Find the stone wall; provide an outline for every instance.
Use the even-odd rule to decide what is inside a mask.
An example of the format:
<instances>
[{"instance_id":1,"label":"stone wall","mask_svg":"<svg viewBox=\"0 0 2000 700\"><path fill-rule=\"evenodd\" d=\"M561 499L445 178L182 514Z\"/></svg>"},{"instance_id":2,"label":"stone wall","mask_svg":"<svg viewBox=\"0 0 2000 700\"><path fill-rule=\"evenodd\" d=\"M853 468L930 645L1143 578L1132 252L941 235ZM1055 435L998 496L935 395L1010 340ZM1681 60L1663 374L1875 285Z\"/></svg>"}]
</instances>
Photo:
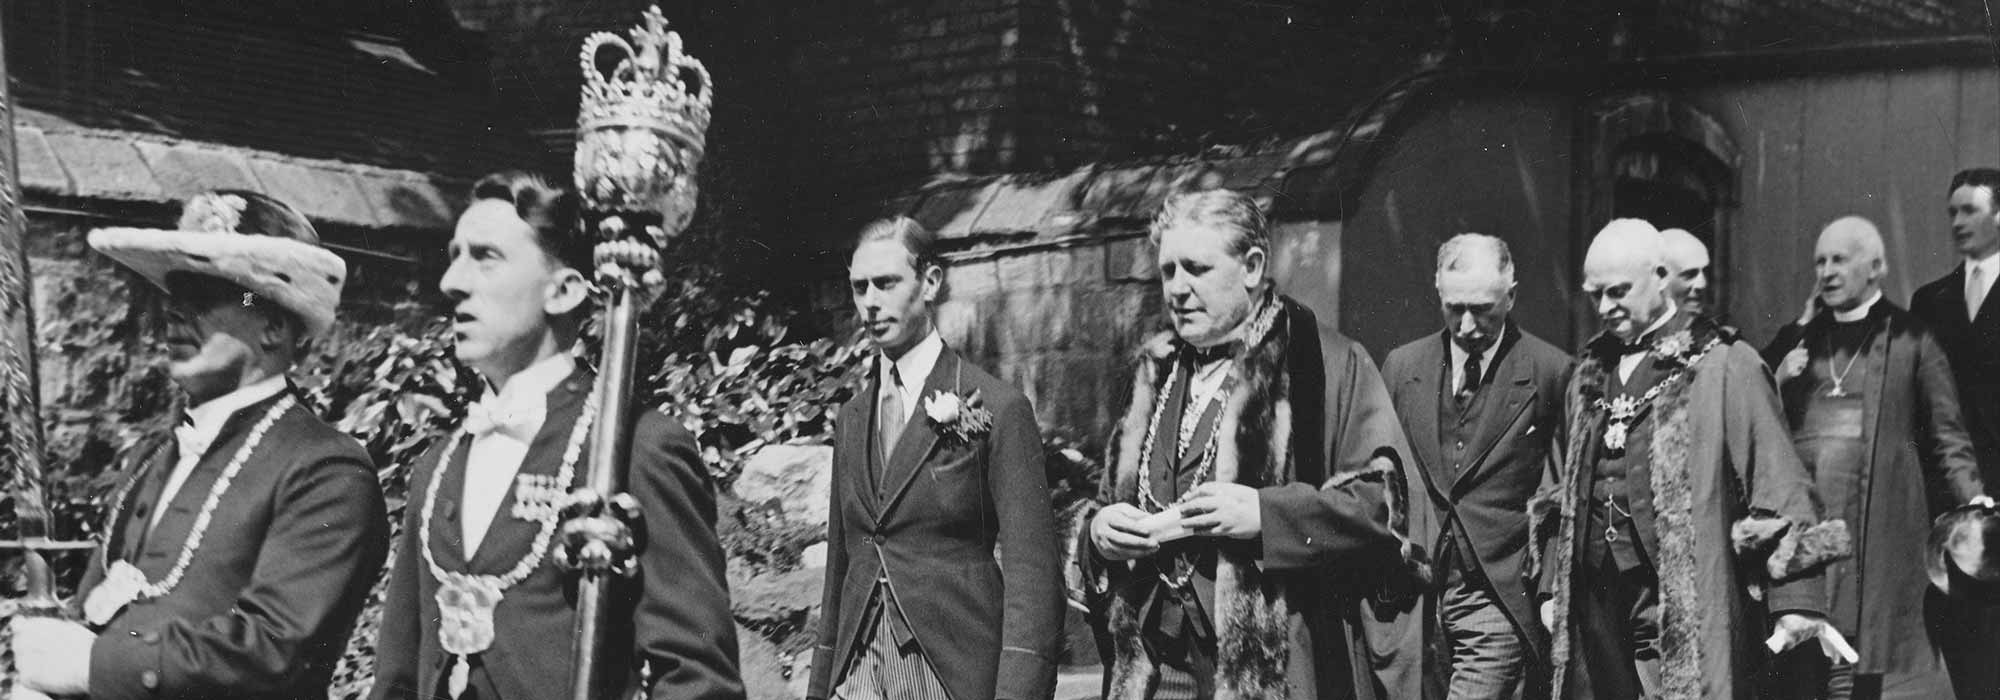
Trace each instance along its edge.
<instances>
[{"instance_id":1,"label":"stone wall","mask_svg":"<svg viewBox=\"0 0 2000 700\"><path fill-rule=\"evenodd\" d=\"M37 367L49 469L92 475L109 463L116 451L143 433L166 428L181 401L166 372L161 351L152 345L150 326L161 299L140 277L90 249L85 238L91 229L104 226L160 226L149 211L128 219L31 212L27 244L38 338ZM371 329L429 316L430 310L418 300L428 283L414 265L349 255L350 282L336 329L317 346L328 353L340 347L344 338L360 337Z\"/></svg>"},{"instance_id":2,"label":"stone wall","mask_svg":"<svg viewBox=\"0 0 2000 700\"><path fill-rule=\"evenodd\" d=\"M1146 274L1154 268L1142 238L1128 237L1108 240L1094 240L1070 246L996 252L953 262L947 273L946 301L939 306L940 333L975 363L1020 386L1036 408L1044 432L1098 447L1128 399L1136 343L1163 326L1161 296Z\"/></svg>"}]
</instances>

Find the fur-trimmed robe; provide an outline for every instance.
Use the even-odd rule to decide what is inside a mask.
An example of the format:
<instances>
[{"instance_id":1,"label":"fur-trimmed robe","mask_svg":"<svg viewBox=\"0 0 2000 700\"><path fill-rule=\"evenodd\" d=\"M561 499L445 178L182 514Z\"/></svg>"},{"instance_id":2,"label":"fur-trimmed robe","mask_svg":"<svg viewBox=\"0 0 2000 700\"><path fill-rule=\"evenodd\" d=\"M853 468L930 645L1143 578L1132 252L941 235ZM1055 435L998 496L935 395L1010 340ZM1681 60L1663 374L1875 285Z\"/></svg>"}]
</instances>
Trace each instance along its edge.
<instances>
[{"instance_id":1,"label":"fur-trimmed robe","mask_svg":"<svg viewBox=\"0 0 2000 700\"><path fill-rule=\"evenodd\" d=\"M1258 487L1262 522L1261 558L1253 558L1254 547L1222 546L1212 583L1198 577L1194 585L1217 634L1216 693L1217 700L1273 698L1349 698L1368 685L1366 648L1356 639L1358 593L1383 584L1382 571L1399 571L1403 541L1392 528L1407 492L1399 493L1403 442L1379 374L1361 347L1333 333L1323 354L1317 322L1310 310L1283 296L1273 298L1282 307L1267 336L1246 348L1231 372L1239 383L1221 412L1214 479ZM1158 578L1136 575L1130 563L1105 561L1093 553L1087 527L1095 509L1086 509L1073 522L1070 591L1098 628L1106 668L1105 697L1111 700L1143 700L1156 680L1156 667L1145 651L1138 610ZM1142 447L1156 402L1163 399L1177 347L1168 333L1148 341L1138 364L1131 403L1112 442L1099 497L1101 503L1138 503Z\"/></svg>"},{"instance_id":2,"label":"fur-trimmed robe","mask_svg":"<svg viewBox=\"0 0 2000 700\"><path fill-rule=\"evenodd\" d=\"M1769 656L1760 643L1772 630L1767 611L1822 612L1824 592L1812 572L1820 564L1846 554L1846 530L1839 520L1819 524L1811 477L1795 453L1771 377L1755 350L1736 339L1733 331L1696 320L1692 327L1693 347L1699 349L1712 337L1720 341L1652 400L1649 420L1654 421L1650 473L1660 550L1652 553L1659 580L1661 697L1667 700L1735 700L1752 695L1751 671ZM1606 414L1593 404L1603 393L1616 363L1591 352L1581 360L1570 386L1567 407L1570 440L1553 489L1531 504L1534 533L1555 532L1543 564L1543 587L1556 602L1551 648L1555 698L1591 698L1575 667L1578 633L1569 617L1572 590L1579 585L1574 567L1584 544L1577 532L1591 485L1586 442L1603 439Z\"/></svg>"}]
</instances>

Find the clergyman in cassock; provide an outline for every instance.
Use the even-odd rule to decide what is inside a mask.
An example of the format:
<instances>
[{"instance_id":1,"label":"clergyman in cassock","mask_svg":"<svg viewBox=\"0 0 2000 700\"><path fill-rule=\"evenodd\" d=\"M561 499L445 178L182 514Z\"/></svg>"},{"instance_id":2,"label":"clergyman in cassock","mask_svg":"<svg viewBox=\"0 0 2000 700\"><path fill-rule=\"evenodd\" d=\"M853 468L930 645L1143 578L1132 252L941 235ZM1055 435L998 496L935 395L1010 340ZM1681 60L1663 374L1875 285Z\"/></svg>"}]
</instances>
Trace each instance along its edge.
<instances>
[{"instance_id":1,"label":"clergyman in cassock","mask_svg":"<svg viewBox=\"0 0 2000 700\"><path fill-rule=\"evenodd\" d=\"M1422 620L1444 657L1430 664L1446 671L1434 679L1449 700L1509 700L1528 687L1540 687L1549 639L1537 616L1529 569L1528 501L1552 478L1552 462L1563 428L1565 390L1573 363L1569 355L1524 330L1508 318L1515 300L1514 261L1504 240L1479 234L1460 234L1440 245L1435 280L1446 328L1419 339L1390 352L1383 370L1418 471L1443 522L1429 550L1436 552L1438 584L1424 606L1437 620Z\"/></svg>"},{"instance_id":2,"label":"clergyman in cassock","mask_svg":"<svg viewBox=\"0 0 2000 700\"><path fill-rule=\"evenodd\" d=\"M457 222L439 288L452 303L453 352L483 378L488 387L458 428L422 456L412 470L403 528L383 609L373 699L486 700L569 697L577 579L553 561L560 498L585 477L584 457L597 414L596 376L572 355L591 305L588 279L593 244L578 227L576 196L525 172L489 174L473 186L471 204ZM715 535L716 496L692 434L677 421L655 410L634 410L625 484L643 514L636 575L612 580L610 625L603 644L603 697L714 700L743 698L722 551Z\"/></svg>"},{"instance_id":3,"label":"clergyman in cassock","mask_svg":"<svg viewBox=\"0 0 2000 700\"><path fill-rule=\"evenodd\" d=\"M1886 269L1882 237L1871 221L1849 216L1828 224L1819 236L1813 259L1820 311L1805 324L1787 324L1763 353L1776 371L1790 429L1800 455L1812 471L1824 516L1849 522L1855 536L1855 558L1832 562L1823 577L1829 621L1854 642L1860 661L1830 666L1821 656L1800 649L1785 655L1800 676L1773 684L1804 698L1939 697L1953 692L1925 625L1926 591L1922 554L1933 514L1971 501L1991 505L1960 417L1958 398L1945 354L1923 322L1884 298L1880 285ZM1950 494L1947 503L1931 503L1931 484Z\"/></svg>"},{"instance_id":4,"label":"clergyman in cassock","mask_svg":"<svg viewBox=\"0 0 2000 700\"><path fill-rule=\"evenodd\" d=\"M1361 347L1335 335L1325 345L1313 312L1277 291L1270 277L1271 234L1256 203L1242 194L1217 190L1173 196L1150 228L1172 329L1143 343L1131 400L1112 443L1099 497L1103 507L1085 523L1074 546L1075 593L1096 626L1106 669L1105 697L1117 700L1200 698L1348 698L1371 682L1365 651L1357 646L1356 594L1334 572L1374 572L1400 565L1401 542L1384 517L1385 481L1401 477L1402 437L1380 376Z\"/></svg>"},{"instance_id":5,"label":"clergyman in cassock","mask_svg":"<svg viewBox=\"0 0 2000 700\"><path fill-rule=\"evenodd\" d=\"M167 292L164 332L171 375L192 408L171 434L144 439L123 455L125 482L112 499L103 542L93 557L76 596L84 624L49 618L16 618L13 638L19 697L85 695L98 700L201 697L285 700L323 694L386 553L388 533L385 509L371 459L357 442L316 417L287 376L307 346L331 328L347 269L340 258L320 246L317 232L300 213L279 201L251 192L223 191L200 194L187 201L177 230L105 229L91 232L89 244Z\"/></svg>"},{"instance_id":6,"label":"clergyman in cassock","mask_svg":"<svg viewBox=\"0 0 2000 700\"><path fill-rule=\"evenodd\" d=\"M1768 616L1775 619L1774 635L1781 649L1824 635L1824 589L1812 576L1813 568L1845 553L1845 529L1840 523L1819 523L1808 472L1793 448L1774 386L1757 353L1729 330L1676 309L1668 293L1661 235L1643 220L1623 219L1610 222L1592 241L1583 263L1584 292L1594 303L1605 330L1589 343L1567 392L1568 443L1555 488L1536 499L1530 515L1555 531L1542 558L1543 618L1550 629L1554 697L1568 699L1729 700L1746 696Z\"/></svg>"},{"instance_id":7,"label":"clergyman in cassock","mask_svg":"<svg viewBox=\"0 0 2000 700\"><path fill-rule=\"evenodd\" d=\"M1019 391L968 362L944 343L933 322L944 278L934 233L901 216L864 227L850 261L849 279L859 320L879 352L872 358L869 385L842 406L838 419L829 513L828 563L808 697L850 700L1047 699L1053 692L1063 610L1054 519L1033 407Z\"/></svg>"}]
</instances>

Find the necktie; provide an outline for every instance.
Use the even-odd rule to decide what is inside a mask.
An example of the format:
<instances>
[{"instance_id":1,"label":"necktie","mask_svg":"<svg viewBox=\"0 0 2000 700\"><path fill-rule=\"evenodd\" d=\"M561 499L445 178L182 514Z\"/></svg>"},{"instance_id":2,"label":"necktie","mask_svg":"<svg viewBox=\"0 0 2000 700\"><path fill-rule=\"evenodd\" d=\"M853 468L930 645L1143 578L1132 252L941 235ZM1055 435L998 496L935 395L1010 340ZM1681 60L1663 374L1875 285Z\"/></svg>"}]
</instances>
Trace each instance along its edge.
<instances>
[{"instance_id":1,"label":"necktie","mask_svg":"<svg viewBox=\"0 0 2000 700\"><path fill-rule=\"evenodd\" d=\"M1969 266L1967 277L1966 301L1968 320L1976 319L1978 315L1988 291L1988 287L1983 267L1977 265Z\"/></svg>"},{"instance_id":2,"label":"necktie","mask_svg":"<svg viewBox=\"0 0 2000 700\"><path fill-rule=\"evenodd\" d=\"M884 469L904 426L904 411L902 399L903 386L898 368L892 363L883 394L877 419L882 462Z\"/></svg>"},{"instance_id":3,"label":"necktie","mask_svg":"<svg viewBox=\"0 0 2000 700\"><path fill-rule=\"evenodd\" d=\"M1458 392L1457 397L1461 404L1469 401L1476 391L1481 381L1481 359L1478 353L1468 351L1463 371L1464 377Z\"/></svg>"}]
</instances>

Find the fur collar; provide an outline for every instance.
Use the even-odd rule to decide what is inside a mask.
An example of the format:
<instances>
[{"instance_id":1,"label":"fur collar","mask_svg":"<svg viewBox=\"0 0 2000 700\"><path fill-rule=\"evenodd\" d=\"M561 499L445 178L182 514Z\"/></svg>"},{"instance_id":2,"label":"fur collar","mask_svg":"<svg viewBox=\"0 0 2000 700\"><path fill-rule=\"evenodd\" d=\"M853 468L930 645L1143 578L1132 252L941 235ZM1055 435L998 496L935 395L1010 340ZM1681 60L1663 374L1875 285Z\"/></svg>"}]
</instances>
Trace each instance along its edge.
<instances>
[{"instance_id":1,"label":"fur collar","mask_svg":"<svg viewBox=\"0 0 2000 700\"><path fill-rule=\"evenodd\" d=\"M1541 566L1553 566L1555 614L1551 651L1556 691L1560 694L1572 660L1573 642L1569 621L1573 588L1573 552L1581 523L1584 462L1589 442L1600 439L1605 411L1598 406L1607 377L1621 352L1605 352L1605 346L1594 340L1572 377L1567 405L1570 438L1557 479L1564 486L1551 498L1542 495L1530 504L1531 531L1537 544L1555 536L1554 561L1540 562L1540 544L1529 547L1531 575L1539 576ZM1648 462L1658 532L1696 532L1689 460L1693 436L1689 404L1698 373L1723 370L1727 357L1706 361L1709 349L1723 354L1737 338L1734 329L1698 318L1687 321L1687 342L1675 341L1663 353L1656 343L1652 361L1685 368L1669 378L1652 400L1653 439ZM1698 611L1702 605L1695 538L1662 536L1654 555L1662 610L1666 611L1660 634L1662 654L1661 698L1691 700L1702 697L1704 654L1732 654L1730 649L1703 649ZM1732 545L1740 561L1748 562L1739 579L1752 597L1760 597L1765 584L1799 576L1847 554L1846 524L1836 520L1802 528L1772 514L1752 512L1732 525ZM1734 493L1749 493L1740 482ZM1694 410L1720 410L1715 406L1702 406Z\"/></svg>"},{"instance_id":2,"label":"fur collar","mask_svg":"<svg viewBox=\"0 0 2000 700\"><path fill-rule=\"evenodd\" d=\"M1237 388L1229 395L1215 428L1220 434L1213 474L1216 481L1260 486L1290 481L1294 472L1291 448L1294 421L1286 353L1292 329L1291 300L1274 294L1266 302L1248 336L1255 339L1237 350L1237 360L1229 371ZM1281 577L1262 571L1250 557L1224 549L1218 555L1214 580L1213 628L1217 636L1216 700L1288 697L1289 681L1291 611L1286 600L1287 585ZM1155 336L1142 345L1131 401L1120 424L1120 434L1108 463L1113 469L1108 502L1136 502L1149 422L1166 387L1162 386L1184 346L1169 333ZM1156 680L1156 667L1142 644L1143 624L1134 600L1114 596L1106 616L1113 647L1107 697L1113 700L1143 700ZM1099 581L1098 590L1106 590L1110 581Z\"/></svg>"}]
</instances>

